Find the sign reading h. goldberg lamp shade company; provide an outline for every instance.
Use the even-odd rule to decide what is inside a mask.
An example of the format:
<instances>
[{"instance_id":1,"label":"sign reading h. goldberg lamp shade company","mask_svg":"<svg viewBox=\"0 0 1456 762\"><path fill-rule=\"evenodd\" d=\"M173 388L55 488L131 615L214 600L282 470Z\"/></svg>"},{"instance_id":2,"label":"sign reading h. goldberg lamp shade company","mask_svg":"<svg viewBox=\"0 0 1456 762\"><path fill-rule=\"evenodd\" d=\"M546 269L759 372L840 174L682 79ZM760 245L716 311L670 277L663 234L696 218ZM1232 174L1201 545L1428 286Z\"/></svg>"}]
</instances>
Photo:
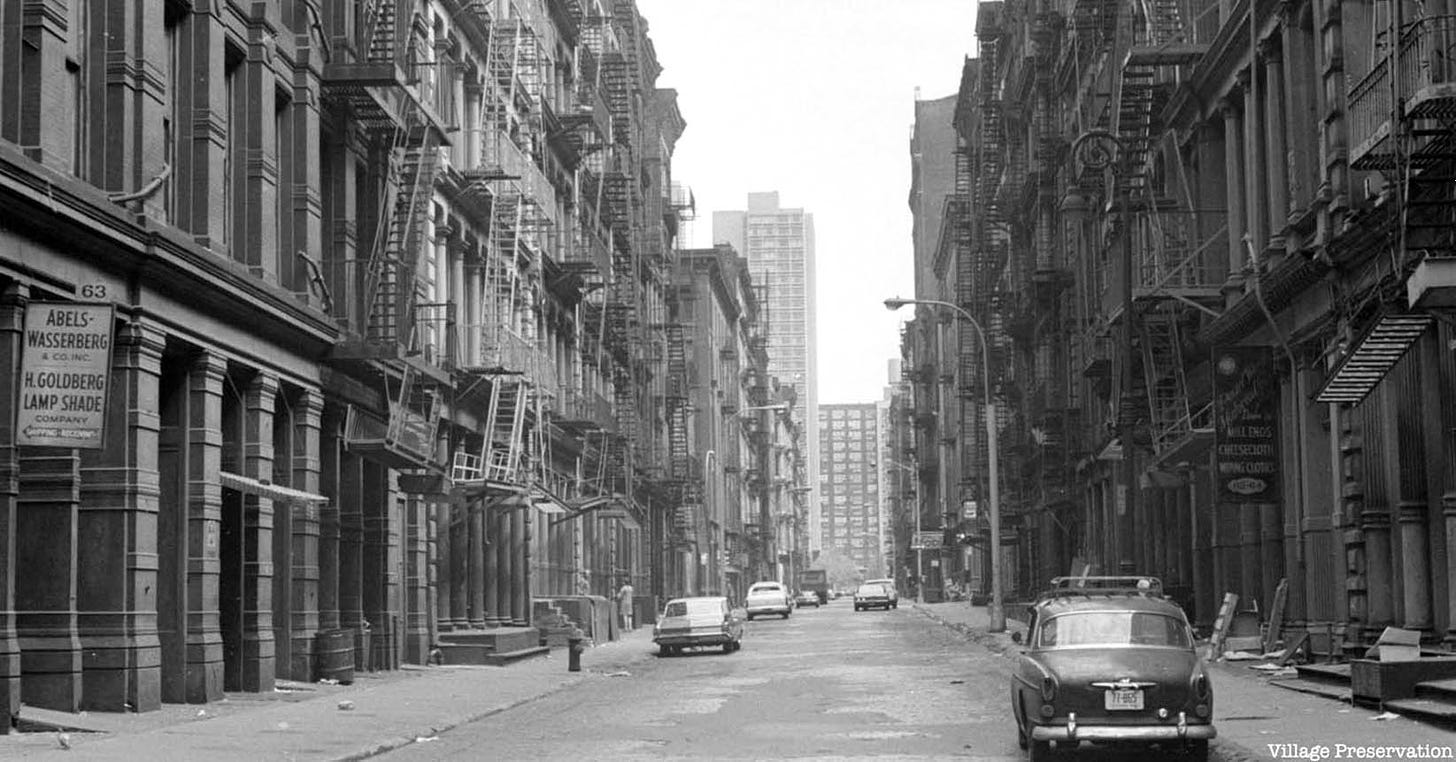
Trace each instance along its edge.
<instances>
[{"instance_id":1,"label":"sign reading h. goldberg lamp shade company","mask_svg":"<svg viewBox=\"0 0 1456 762\"><path fill-rule=\"evenodd\" d=\"M16 445L93 449L102 448L111 356L114 307L109 305L44 302L29 302L26 307L20 377Z\"/></svg>"},{"instance_id":2,"label":"sign reading h. goldberg lamp shade company","mask_svg":"<svg viewBox=\"0 0 1456 762\"><path fill-rule=\"evenodd\" d=\"M1279 385L1274 366L1272 350L1266 346L1231 346L1216 348L1213 355L1214 407L1218 491L1220 503L1275 502L1279 495L1279 456L1278 443Z\"/></svg>"}]
</instances>

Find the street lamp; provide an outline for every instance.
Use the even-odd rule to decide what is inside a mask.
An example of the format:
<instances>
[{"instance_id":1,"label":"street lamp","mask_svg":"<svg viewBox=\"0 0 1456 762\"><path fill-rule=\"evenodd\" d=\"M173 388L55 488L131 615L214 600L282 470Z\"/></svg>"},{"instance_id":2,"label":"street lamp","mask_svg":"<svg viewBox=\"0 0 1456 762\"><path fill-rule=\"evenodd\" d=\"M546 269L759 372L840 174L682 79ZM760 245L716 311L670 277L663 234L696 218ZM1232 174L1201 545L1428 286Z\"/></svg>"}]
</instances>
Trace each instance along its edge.
<instances>
[{"instance_id":1,"label":"street lamp","mask_svg":"<svg viewBox=\"0 0 1456 762\"><path fill-rule=\"evenodd\" d=\"M937 300L891 298L884 301L885 307L893 312L908 304L916 304L949 309L963 317L976 331L981 348L983 385L988 455L989 501L988 514L991 539L990 543L992 600L989 615L991 632L1004 632L1006 627L1001 575L998 440L995 405L991 395L989 349L985 333L980 323L969 312L953 303ZM920 517L919 505L917 506L917 534Z\"/></svg>"}]
</instances>

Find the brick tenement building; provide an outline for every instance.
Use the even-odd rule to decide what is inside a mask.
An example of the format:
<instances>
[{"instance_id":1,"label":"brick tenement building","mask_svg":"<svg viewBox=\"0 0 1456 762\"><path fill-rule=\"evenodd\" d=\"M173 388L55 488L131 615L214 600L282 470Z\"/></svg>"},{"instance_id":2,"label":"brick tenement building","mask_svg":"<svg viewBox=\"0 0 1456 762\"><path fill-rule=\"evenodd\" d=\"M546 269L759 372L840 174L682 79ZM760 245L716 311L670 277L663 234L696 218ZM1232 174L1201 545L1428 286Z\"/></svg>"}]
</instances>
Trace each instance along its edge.
<instances>
[{"instance_id":1,"label":"brick tenement building","mask_svg":"<svg viewBox=\"0 0 1456 762\"><path fill-rule=\"evenodd\" d=\"M954 119L959 146L941 160L958 168L941 244L954 252L958 277L942 286L987 328L999 438L1003 527L1011 594L1028 594L1052 575L1084 571L1157 573L1206 627L1226 592L1266 612L1287 580L1286 627L1309 633L1318 651L1360 650L1389 624L1417 630L1428 643L1456 643L1456 357L1453 353L1452 124L1453 66L1438 42L1453 33L1445 4L1183 0L1151 2L1010 0L978 4L978 58L966 64ZM964 347L954 384L973 405L983 401ZM967 457L966 497L979 497L988 474L985 458ZM971 453L980 428L966 427L959 446ZM927 355L910 352L916 372Z\"/></svg>"},{"instance_id":2,"label":"brick tenement building","mask_svg":"<svg viewBox=\"0 0 1456 762\"><path fill-rule=\"evenodd\" d=\"M671 150L684 125L673 92L654 87L659 68L633 2L390 0L222 4L194 1L119 2L5 5L0 50L0 315L0 421L0 730L22 702L63 710L150 711L164 702L213 702L226 690L269 691L277 678L312 680L320 664L319 633L344 633L344 658L375 669L426 661L432 646L464 641L500 652L527 638L537 607L612 593L627 580L643 593L660 588L661 536L682 493L665 464L663 313L682 197L671 194Z\"/></svg>"}]
</instances>

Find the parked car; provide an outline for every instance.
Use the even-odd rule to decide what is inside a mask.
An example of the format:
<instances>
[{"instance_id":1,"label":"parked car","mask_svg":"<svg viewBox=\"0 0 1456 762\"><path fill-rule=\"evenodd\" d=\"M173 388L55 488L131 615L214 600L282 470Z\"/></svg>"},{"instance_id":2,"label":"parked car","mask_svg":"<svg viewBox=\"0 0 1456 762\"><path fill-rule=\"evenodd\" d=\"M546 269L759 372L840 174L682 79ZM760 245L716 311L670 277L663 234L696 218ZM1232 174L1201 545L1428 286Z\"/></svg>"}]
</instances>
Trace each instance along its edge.
<instances>
[{"instance_id":1,"label":"parked car","mask_svg":"<svg viewBox=\"0 0 1456 762\"><path fill-rule=\"evenodd\" d=\"M883 586L888 593L891 604L890 608L898 608L898 593L893 579L887 578L867 580L864 584L878 584Z\"/></svg>"},{"instance_id":2,"label":"parked car","mask_svg":"<svg viewBox=\"0 0 1456 762\"><path fill-rule=\"evenodd\" d=\"M672 599L665 605L659 620L654 627L653 640L662 656L672 656L686 648L721 647L726 654L740 650L744 627L741 610L734 610L726 597L710 596Z\"/></svg>"},{"instance_id":3,"label":"parked car","mask_svg":"<svg viewBox=\"0 0 1456 762\"><path fill-rule=\"evenodd\" d=\"M805 607L810 606L817 608L821 605L817 594L811 590L799 590L794 597L794 603L796 607Z\"/></svg>"},{"instance_id":4,"label":"parked car","mask_svg":"<svg viewBox=\"0 0 1456 762\"><path fill-rule=\"evenodd\" d=\"M887 610L895 607L892 603L889 590L883 584L873 583L866 583L859 586L854 595L854 610L859 611L874 608L881 608Z\"/></svg>"},{"instance_id":5,"label":"parked car","mask_svg":"<svg viewBox=\"0 0 1456 762\"><path fill-rule=\"evenodd\" d=\"M1209 740L1215 737L1212 686L1207 668L1194 647L1194 638L1182 608L1162 596L1160 581L1147 577L1084 577L1052 579L1052 587L1031 605L1026 639L1014 632L1013 640L1025 644L1012 677L1010 698L1021 745L1029 750L1032 761L1048 759L1054 750L1074 749L1084 742L1096 745L1158 748L1162 757L1178 753L1200 762L1207 760Z\"/></svg>"},{"instance_id":6,"label":"parked car","mask_svg":"<svg viewBox=\"0 0 1456 762\"><path fill-rule=\"evenodd\" d=\"M790 615L792 608L792 602L789 592L781 583L772 581L764 581L751 584L746 597L746 618L751 621L755 616L770 614L777 614L786 619Z\"/></svg>"}]
</instances>

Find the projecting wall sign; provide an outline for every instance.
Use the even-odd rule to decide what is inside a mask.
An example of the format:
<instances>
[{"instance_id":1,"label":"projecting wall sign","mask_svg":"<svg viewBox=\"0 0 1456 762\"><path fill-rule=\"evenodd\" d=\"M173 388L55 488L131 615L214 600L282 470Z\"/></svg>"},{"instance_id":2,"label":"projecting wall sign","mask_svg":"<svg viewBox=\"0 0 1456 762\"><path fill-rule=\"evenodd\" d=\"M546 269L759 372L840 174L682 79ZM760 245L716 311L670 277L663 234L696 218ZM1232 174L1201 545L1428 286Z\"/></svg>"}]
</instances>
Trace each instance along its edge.
<instances>
[{"instance_id":1,"label":"projecting wall sign","mask_svg":"<svg viewBox=\"0 0 1456 762\"><path fill-rule=\"evenodd\" d=\"M1264 346L1230 346L1215 349L1213 356L1216 452L1218 468L1219 501L1227 503L1273 502L1279 499L1279 459L1278 436L1279 388L1271 348Z\"/></svg>"}]
</instances>

